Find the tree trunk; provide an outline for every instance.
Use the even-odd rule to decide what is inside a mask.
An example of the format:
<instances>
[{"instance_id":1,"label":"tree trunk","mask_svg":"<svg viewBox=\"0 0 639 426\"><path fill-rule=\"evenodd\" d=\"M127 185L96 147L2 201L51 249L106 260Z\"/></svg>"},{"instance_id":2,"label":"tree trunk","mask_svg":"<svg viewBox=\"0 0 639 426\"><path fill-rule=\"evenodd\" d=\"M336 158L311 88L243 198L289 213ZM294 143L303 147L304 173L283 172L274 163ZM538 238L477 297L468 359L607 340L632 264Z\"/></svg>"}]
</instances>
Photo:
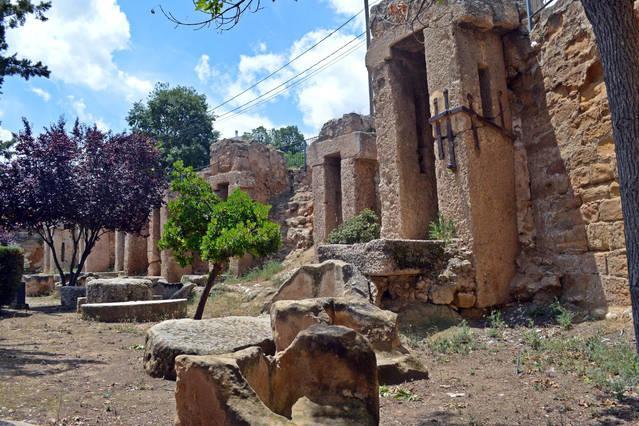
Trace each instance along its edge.
<instances>
[{"instance_id":1,"label":"tree trunk","mask_svg":"<svg viewBox=\"0 0 639 426\"><path fill-rule=\"evenodd\" d=\"M630 292L637 351L639 351L639 24L634 14L634 0L582 0L583 7L594 31L601 58L611 115L618 169L622 208L624 220Z\"/></svg>"},{"instance_id":2,"label":"tree trunk","mask_svg":"<svg viewBox=\"0 0 639 426\"><path fill-rule=\"evenodd\" d=\"M217 276L222 269L222 265L219 263L215 263L212 270L209 273L206 285L202 294L201 295L194 318L194 320L201 320L204 310L207 301Z\"/></svg>"}]
</instances>

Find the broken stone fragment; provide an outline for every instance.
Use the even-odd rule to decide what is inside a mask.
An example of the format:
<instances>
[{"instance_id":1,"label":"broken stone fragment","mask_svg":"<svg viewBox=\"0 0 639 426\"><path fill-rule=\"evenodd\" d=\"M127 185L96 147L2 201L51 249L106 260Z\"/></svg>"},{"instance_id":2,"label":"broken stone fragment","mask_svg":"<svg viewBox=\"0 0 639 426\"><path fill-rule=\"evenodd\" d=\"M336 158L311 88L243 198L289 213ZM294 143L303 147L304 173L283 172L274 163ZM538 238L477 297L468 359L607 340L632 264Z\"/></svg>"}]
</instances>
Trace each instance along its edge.
<instances>
[{"instance_id":1,"label":"broken stone fragment","mask_svg":"<svg viewBox=\"0 0 639 426\"><path fill-rule=\"evenodd\" d=\"M176 386L176 424L181 426L209 424L212 418L220 424L247 425L375 425L379 423L379 399L375 355L369 342L360 334L346 327L318 324L300 332L291 345L274 357L267 357L257 348L251 348L231 354L202 356L184 355L176 358L177 381Z\"/></svg>"}]
</instances>

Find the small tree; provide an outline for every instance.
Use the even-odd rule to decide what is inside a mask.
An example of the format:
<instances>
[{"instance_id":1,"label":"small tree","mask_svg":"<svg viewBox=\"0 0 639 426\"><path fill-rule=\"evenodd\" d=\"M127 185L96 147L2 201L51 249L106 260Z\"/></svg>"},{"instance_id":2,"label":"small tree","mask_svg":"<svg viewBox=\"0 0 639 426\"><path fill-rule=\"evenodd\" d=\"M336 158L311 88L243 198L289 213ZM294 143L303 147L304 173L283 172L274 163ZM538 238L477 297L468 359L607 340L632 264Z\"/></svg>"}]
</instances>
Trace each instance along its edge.
<instances>
[{"instance_id":1,"label":"small tree","mask_svg":"<svg viewBox=\"0 0 639 426\"><path fill-rule=\"evenodd\" d=\"M98 240L105 232L116 229L136 234L146 225L151 209L161 205L166 184L159 153L150 139L140 135L104 133L95 127L81 126L77 121L71 133L66 132L65 121L61 120L36 138L25 120L23 131L16 135L16 151L11 163L0 163L0 225L12 229L22 229L37 233L51 249L53 260L63 285L75 285L88 256ZM54 244L54 232L60 229L69 230L72 242L68 276L64 271L59 250Z\"/></svg>"},{"instance_id":2,"label":"small tree","mask_svg":"<svg viewBox=\"0 0 639 426\"><path fill-rule=\"evenodd\" d=\"M202 319L204 308L214 282L228 260L232 257L239 257L249 254L262 257L274 252L280 247L281 243L279 226L268 219L270 207L252 200L247 194L240 190L236 190L230 194L227 200L223 201L215 194L209 184L195 173L192 168L184 166L181 162L177 162L173 168L171 179L171 191L178 195L168 203L168 220L164 227L162 237L159 243L160 249L171 249L180 264L185 266L193 261L193 253L199 253L201 259L213 263L206 284L193 319Z\"/></svg>"}]
</instances>

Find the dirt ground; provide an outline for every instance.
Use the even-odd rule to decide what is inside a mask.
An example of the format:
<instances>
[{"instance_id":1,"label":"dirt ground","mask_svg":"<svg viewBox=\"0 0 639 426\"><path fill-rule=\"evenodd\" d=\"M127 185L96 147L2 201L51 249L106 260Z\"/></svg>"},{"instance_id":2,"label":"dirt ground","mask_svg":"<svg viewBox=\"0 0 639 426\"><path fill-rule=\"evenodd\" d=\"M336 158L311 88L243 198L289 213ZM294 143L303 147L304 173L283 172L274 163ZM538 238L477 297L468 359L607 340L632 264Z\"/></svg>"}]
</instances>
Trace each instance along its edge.
<instances>
[{"instance_id":1,"label":"dirt ground","mask_svg":"<svg viewBox=\"0 0 639 426\"><path fill-rule=\"evenodd\" d=\"M570 353L559 352L555 364L545 365L542 349L536 352L525 349L531 334L549 342L567 341L573 336L598 336L604 343L614 339L632 343L631 321L623 320L580 323L567 331L555 325L523 325L506 321L497 332L483 323L472 323L465 329L467 341L456 339L459 328L432 336L411 336L405 340L418 354L429 368L430 379L381 389L381 425L602 425L639 424L639 404L636 392L631 390L615 398L571 363L564 364L561 357L571 357ZM174 382L147 377L142 367L144 332L151 324L108 324L83 322L75 313L59 311L52 298L31 298L31 311L21 312L5 310L0 317L0 419L18 420L38 424L171 425L174 419Z\"/></svg>"}]
</instances>

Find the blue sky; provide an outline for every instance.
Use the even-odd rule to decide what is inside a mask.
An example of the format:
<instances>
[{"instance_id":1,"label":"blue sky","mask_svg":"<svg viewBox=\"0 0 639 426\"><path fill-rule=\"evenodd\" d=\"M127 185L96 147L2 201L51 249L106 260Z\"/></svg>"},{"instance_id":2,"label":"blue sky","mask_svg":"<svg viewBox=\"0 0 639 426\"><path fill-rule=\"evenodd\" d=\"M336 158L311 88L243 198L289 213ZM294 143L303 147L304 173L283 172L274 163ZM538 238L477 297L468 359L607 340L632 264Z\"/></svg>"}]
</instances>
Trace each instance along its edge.
<instances>
[{"instance_id":1,"label":"blue sky","mask_svg":"<svg viewBox=\"0 0 639 426\"><path fill-rule=\"evenodd\" d=\"M47 23L29 21L25 27L8 31L9 51L34 60L42 60L53 71L50 79L37 78L28 81L15 77L6 78L0 97L0 140L21 127L21 118L26 117L38 130L64 115L70 121L76 117L104 128L122 132L127 126L125 117L133 102L144 98L156 82L191 86L207 96L211 108L233 96L284 64L361 10L364 0L262 0L262 11L244 16L238 26L230 31L220 33L212 28L195 31L185 27L176 28L159 12L158 3L185 20L200 19L190 0L54 0ZM215 112L220 115L272 90L303 70L350 42L340 53L351 52L332 65L311 76L304 82L253 108L220 117L214 125L226 137L262 125L268 128L296 124L308 136L314 136L325 121L351 111L366 112L368 105L363 41L352 39L363 31L363 12L352 22L281 72ZM329 58L319 65L330 64Z\"/></svg>"}]
</instances>

